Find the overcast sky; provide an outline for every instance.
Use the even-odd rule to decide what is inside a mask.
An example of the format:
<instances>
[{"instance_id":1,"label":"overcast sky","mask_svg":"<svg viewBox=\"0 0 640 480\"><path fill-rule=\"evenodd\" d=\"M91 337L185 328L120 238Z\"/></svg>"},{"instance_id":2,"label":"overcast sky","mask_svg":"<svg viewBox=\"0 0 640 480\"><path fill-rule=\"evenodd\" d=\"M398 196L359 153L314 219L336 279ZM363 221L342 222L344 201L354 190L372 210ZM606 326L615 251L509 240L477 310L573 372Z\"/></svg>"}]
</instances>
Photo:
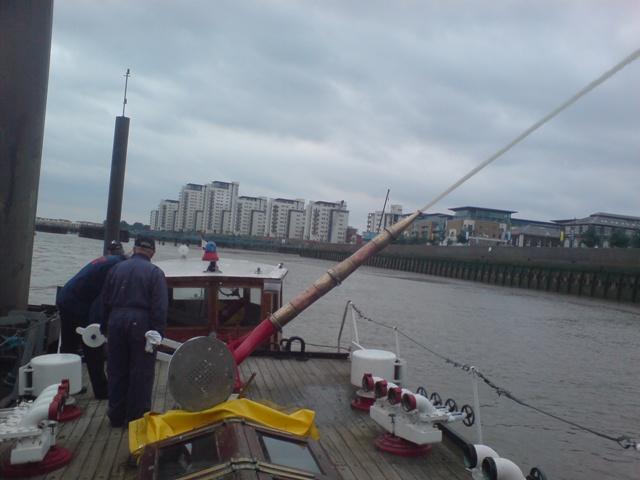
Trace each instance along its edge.
<instances>
[{"instance_id":1,"label":"overcast sky","mask_svg":"<svg viewBox=\"0 0 640 480\"><path fill-rule=\"evenodd\" d=\"M131 118L123 212L123 220L149 222L149 213L162 198L176 198L183 183L240 182L240 195L348 202L350 224L363 229L368 211L381 210L388 187L391 203L401 204L407 213L421 207L476 165L595 78L640 46L640 4L636 1L438 2L418 1L225 2L59 1L55 3L46 125L38 210L38 216L100 221L105 217L115 115L121 115L125 70L131 67L126 115ZM542 220L581 217L600 211L640 216L640 63L636 61L431 209L445 213L449 207L473 205L517 211L516 217Z\"/></svg>"}]
</instances>

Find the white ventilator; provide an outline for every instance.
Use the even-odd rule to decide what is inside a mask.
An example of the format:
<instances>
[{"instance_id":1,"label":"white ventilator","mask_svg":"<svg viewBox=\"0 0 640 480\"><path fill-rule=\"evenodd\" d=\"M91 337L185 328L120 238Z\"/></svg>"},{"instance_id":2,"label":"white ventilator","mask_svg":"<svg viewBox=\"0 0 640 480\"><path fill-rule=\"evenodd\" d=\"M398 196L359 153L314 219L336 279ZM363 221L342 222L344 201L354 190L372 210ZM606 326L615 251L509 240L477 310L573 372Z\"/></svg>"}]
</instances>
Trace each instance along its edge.
<instances>
[{"instance_id":1,"label":"white ventilator","mask_svg":"<svg viewBox=\"0 0 640 480\"><path fill-rule=\"evenodd\" d=\"M10 464L15 465L42 461L51 447L55 446L57 425L59 418L68 396L68 382L61 382L44 387L35 400L21 402L14 408L0 409L0 442L7 441L13 443L10 455Z\"/></svg>"},{"instance_id":2,"label":"white ventilator","mask_svg":"<svg viewBox=\"0 0 640 480\"><path fill-rule=\"evenodd\" d=\"M437 427L440 424L466 420L468 414L461 411L453 411L448 407L435 406L426 396L420 395L383 379L373 378L365 373L362 380L362 385L372 387L376 400L369 410L370 417L379 425L394 436L418 445L424 445L442 442L442 431Z\"/></svg>"},{"instance_id":3,"label":"white ventilator","mask_svg":"<svg viewBox=\"0 0 640 480\"><path fill-rule=\"evenodd\" d=\"M50 385L57 384L63 378L69 380L69 394L78 394L82 389L82 370L81 359L80 355L65 353L56 353L37 356L32 358L30 362L19 368L18 389L19 396L39 396L44 389Z\"/></svg>"}]
</instances>

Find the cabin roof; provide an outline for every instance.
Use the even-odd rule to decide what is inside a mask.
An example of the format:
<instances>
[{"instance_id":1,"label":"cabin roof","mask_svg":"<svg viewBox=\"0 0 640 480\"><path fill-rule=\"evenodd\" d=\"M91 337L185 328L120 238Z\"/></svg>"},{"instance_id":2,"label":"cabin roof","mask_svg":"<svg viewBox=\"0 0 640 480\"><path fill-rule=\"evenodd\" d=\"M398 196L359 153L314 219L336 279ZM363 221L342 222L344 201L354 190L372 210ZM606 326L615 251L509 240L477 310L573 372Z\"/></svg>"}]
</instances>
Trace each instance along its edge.
<instances>
[{"instance_id":1,"label":"cabin roof","mask_svg":"<svg viewBox=\"0 0 640 480\"><path fill-rule=\"evenodd\" d=\"M182 258L166 260L155 262L156 265L162 269L167 278L209 278L214 277L264 279L275 279L282 280L286 275L288 270L281 266L277 266L245 260L233 259L222 259L217 262L219 272L209 272L205 271L209 262L203 261L200 258Z\"/></svg>"}]
</instances>

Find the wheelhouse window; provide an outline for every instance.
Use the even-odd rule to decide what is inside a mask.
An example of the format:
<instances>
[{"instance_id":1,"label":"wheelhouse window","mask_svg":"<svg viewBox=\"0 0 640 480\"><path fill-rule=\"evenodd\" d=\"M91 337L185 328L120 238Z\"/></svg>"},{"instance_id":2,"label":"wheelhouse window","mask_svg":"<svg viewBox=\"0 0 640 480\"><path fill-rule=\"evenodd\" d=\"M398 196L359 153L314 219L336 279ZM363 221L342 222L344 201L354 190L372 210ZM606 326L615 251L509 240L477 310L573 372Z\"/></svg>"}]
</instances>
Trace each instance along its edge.
<instances>
[{"instance_id":1,"label":"wheelhouse window","mask_svg":"<svg viewBox=\"0 0 640 480\"><path fill-rule=\"evenodd\" d=\"M292 439L263 434L259 434L260 439L265 455L271 463L287 467L314 473L323 474L318 463L309 448L307 443L303 442L298 442Z\"/></svg>"},{"instance_id":2,"label":"wheelhouse window","mask_svg":"<svg viewBox=\"0 0 640 480\"><path fill-rule=\"evenodd\" d=\"M205 327L209 324L208 313L208 289L204 288L191 287L169 288L169 305L167 318L169 327Z\"/></svg>"},{"instance_id":3,"label":"wheelhouse window","mask_svg":"<svg viewBox=\"0 0 640 480\"><path fill-rule=\"evenodd\" d=\"M220 462L220 457L218 454L218 444L215 432L202 436L196 437L187 442L168 445L158 450L158 474L156 478L160 480L165 480L178 478L184 475L194 473L210 467Z\"/></svg>"},{"instance_id":4,"label":"wheelhouse window","mask_svg":"<svg viewBox=\"0 0 640 480\"><path fill-rule=\"evenodd\" d=\"M248 287L236 287L234 288L219 288L218 293L218 326L223 328L226 327L246 327L256 325L261 321L261 289Z\"/></svg>"}]
</instances>

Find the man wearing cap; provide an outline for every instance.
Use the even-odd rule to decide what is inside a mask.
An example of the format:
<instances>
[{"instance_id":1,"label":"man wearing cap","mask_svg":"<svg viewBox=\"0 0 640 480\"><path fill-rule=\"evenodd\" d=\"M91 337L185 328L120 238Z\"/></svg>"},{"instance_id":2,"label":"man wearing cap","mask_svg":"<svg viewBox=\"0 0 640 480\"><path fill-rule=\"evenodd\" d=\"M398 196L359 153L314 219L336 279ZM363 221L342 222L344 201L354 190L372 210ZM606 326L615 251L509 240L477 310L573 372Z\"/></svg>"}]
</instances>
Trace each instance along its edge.
<instances>
[{"instance_id":1,"label":"man wearing cap","mask_svg":"<svg viewBox=\"0 0 640 480\"><path fill-rule=\"evenodd\" d=\"M146 352L145 347L145 333L152 329L162 334L165 328L168 303L167 287L163 270L149 262L155 253L155 241L151 237L139 236L135 240L134 253L130 259L117 265L109 272L103 292L105 317L107 318L108 348L108 391L109 401L108 416L113 427L124 427L131 421L141 417L150 410L155 366L155 352Z\"/></svg>"},{"instance_id":2,"label":"man wearing cap","mask_svg":"<svg viewBox=\"0 0 640 480\"><path fill-rule=\"evenodd\" d=\"M80 338L76 331L76 327L85 327L92 323L101 323L101 299L100 295L108 273L112 267L126 259L121 242L114 241L107 247L107 255L95 259L85 266L58 291L56 300L61 320L61 329L60 333L61 343L60 352L65 353L78 353L78 348L81 344L94 394L97 399L107 399L107 380L104 370L104 347L91 348L81 343Z\"/></svg>"}]
</instances>

